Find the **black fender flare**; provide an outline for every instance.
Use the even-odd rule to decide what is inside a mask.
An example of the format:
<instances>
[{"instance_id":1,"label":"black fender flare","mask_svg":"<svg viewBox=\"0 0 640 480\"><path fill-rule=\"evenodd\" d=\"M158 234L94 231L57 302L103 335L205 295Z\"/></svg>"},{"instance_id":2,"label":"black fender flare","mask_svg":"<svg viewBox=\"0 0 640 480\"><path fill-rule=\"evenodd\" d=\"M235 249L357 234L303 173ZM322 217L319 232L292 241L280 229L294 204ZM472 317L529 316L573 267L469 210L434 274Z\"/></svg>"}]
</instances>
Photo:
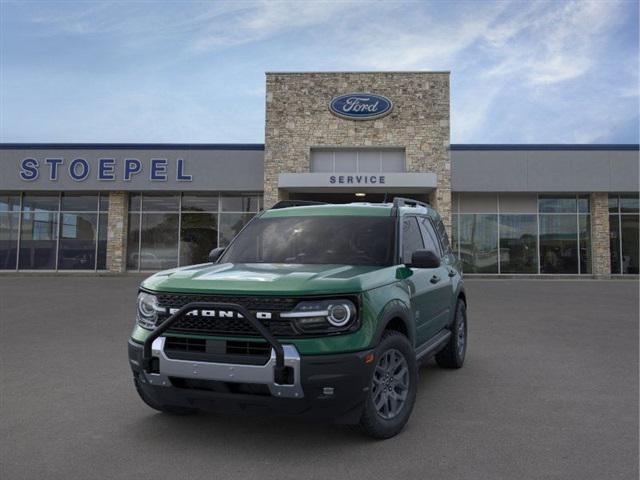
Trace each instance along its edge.
<instances>
[{"instance_id":1,"label":"black fender flare","mask_svg":"<svg viewBox=\"0 0 640 480\"><path fill-rule=\"evenodd\" d=\"M397 318L402 322L404 326L411 345L415 345L415 324L410 307L403 302L396 299L388 302L383 309L379 316L378 324L372 341L372 347L377 346L380 342L384 333L391 321Z\"/></svg>"}]
</instances>

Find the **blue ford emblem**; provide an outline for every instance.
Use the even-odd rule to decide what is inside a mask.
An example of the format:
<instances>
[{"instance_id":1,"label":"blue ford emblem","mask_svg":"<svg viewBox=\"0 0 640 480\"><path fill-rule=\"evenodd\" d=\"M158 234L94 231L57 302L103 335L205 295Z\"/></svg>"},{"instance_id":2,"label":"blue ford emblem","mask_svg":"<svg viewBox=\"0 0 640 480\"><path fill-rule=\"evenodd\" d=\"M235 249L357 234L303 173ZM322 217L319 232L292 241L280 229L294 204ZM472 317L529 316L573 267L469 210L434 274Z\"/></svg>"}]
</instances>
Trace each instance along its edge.
<instances>
[{"instance_id":1,"label":"blue ford emblem","mask_svg":"<svg viewBox=\"0 0 640 480\"><path fill-rule=\"evenodd\" d=\"M384 96L367 93L352 93L334 97L329 104L330 111L337 116L344 118L358 120L368 120L381 117L389 113L393 107L391 100Z\"/></svg>"}]
</instances>

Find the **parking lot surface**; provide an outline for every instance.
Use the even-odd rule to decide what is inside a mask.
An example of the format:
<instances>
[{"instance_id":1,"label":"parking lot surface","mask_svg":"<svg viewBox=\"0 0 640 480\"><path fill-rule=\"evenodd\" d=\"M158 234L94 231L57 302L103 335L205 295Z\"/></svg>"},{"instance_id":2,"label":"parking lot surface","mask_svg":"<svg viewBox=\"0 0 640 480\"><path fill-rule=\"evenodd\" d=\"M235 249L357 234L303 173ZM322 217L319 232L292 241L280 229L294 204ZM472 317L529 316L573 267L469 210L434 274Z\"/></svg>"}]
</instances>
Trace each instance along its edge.
<instances>
[{"instance_id":1,"label":"parking lot surface","mask_svg":"<svg viewBox=\"0 0 640 480\"><path fill-rule=\"evenodd\" d=\"M157 413L141 403L134 390L126 353L126 342L134 319L137 277L57 276L0 276L0 352L1 358L0 477L4 479L228 479L235 478L284 479L416 479L420 478L483 479L638 479L638 281L498 280L468 280L469 314L469 347L466 366L457 372L438 369L432 361L421 368L417 401L410 423L398 437L385 441L371 441L348 427L277 418L237 417L209 414L178 418Z\"/></svg>"}]
</instances>

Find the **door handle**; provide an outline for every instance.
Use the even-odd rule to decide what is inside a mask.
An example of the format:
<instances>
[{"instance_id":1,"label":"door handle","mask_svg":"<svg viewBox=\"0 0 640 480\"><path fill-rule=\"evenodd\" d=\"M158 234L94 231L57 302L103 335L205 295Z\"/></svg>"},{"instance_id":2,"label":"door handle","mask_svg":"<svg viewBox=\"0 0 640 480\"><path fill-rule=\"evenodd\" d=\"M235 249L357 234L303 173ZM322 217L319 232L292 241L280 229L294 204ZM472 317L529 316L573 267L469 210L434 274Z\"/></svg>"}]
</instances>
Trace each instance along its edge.
<instances>
[{"instance_id":1,"label":"door handle","mask_svg":"<svg viewBox=\"0 0 640 480\"><path fill-rule=\"evenodd\" d=\"M450 277L454 277L458 274L457 273L455 270L451 269L450 269L448 271L448 276Z\"/></svg>"},{"instance_id":2,"label":"door handle","mask_svg":"<svg viewBox=\"0 0 640 480\"><path fill-rule=\"evenodd\" d=\"M436 275L433 275L430 280L430 283L435 284L439 282L440 281L440 277Z\"/></svg>"}]
</instances>

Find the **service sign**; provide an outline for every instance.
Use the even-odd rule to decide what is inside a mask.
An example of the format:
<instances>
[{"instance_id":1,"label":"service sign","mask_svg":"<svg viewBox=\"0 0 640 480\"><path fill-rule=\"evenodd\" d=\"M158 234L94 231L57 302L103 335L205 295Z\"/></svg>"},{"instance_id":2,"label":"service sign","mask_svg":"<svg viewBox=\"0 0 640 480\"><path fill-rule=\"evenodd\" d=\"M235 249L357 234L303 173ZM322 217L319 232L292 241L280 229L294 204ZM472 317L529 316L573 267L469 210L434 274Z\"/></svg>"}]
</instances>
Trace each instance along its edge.
<instances>
[{"instance_id":1,"label":"service sign","mask_svg":"<svg viewBox=\"0 0 640 480\"><path fill-rule=\"evenodd\" d=\"M332 113L343 118L355 120L370 120L382 117L390 113L393 107L392 101L384 96L368 93L348 93L350 94L341 95L333 98L329 104L329 108Z\"/></svg>"}]
</instances>

